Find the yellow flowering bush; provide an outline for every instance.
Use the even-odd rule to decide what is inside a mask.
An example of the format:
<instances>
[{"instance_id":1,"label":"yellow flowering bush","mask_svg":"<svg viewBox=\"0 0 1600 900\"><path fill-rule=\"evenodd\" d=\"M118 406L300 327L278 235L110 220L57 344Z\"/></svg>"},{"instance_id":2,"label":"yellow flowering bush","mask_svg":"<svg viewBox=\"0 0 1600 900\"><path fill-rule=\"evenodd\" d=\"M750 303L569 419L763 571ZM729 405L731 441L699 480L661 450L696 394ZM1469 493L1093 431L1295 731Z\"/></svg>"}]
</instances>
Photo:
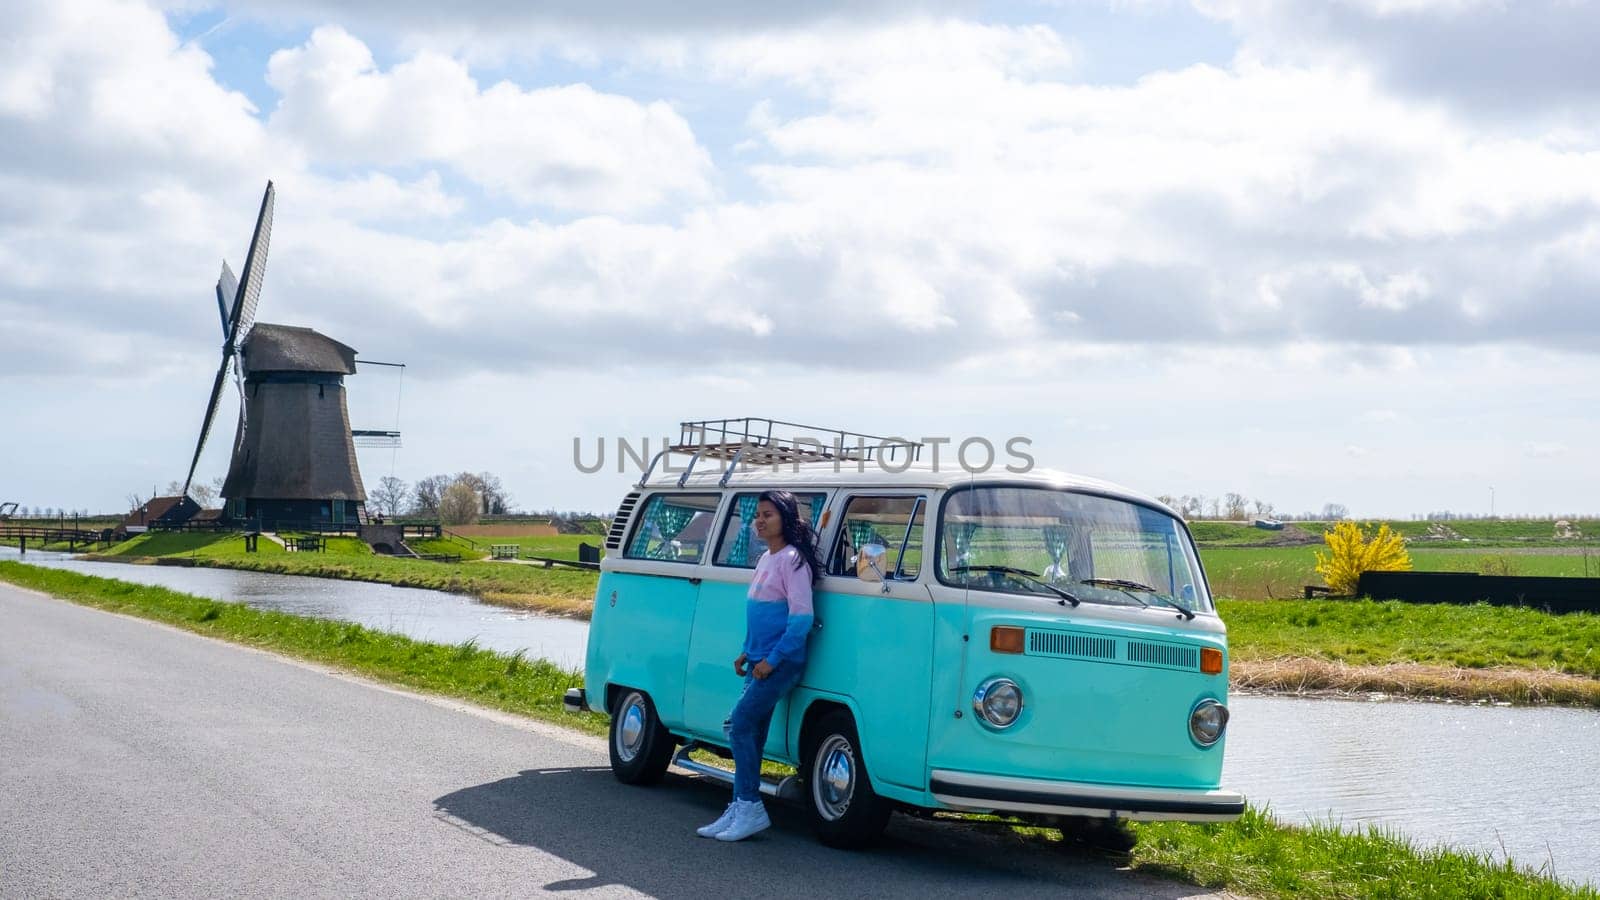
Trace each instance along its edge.
<instances>
[{"instance_id":1,"label":"yellow flowering bush","mask_svg":"<svg viewBox=\"0 0 1600 900\"><path fill-rule=\"evenodd\" d=\"M1329 552L1326 556L1320 552L1316 553L1317 564L1316 570L1325 580L1328 586L1338 594L1351 595L1355 593L1360 575L1365 571L1406 571L1412 569L1412 563L1401 536L1391 530L1386 523L1380 525L1376 533L1369 539L1362 528L1353 521L1343 521L1324 533L1324 540Z\"/></svg>"}]
</instances>

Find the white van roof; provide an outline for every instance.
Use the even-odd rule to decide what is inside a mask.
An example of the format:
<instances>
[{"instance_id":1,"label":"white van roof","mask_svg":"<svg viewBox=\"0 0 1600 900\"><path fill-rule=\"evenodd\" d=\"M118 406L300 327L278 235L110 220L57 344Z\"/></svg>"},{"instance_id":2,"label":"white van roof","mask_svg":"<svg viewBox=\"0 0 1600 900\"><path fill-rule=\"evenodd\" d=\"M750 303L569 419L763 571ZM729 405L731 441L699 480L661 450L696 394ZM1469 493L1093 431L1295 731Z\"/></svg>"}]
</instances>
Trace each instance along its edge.
<instances>
[{"instance_id":1,"label":"white van roof","mask_svg":"<svg viewBox=\"0 0 1600 900\"><path fill-rule=\"evenodd\" d=\"M662 462L651 474L645 490L741 490L774 488L795 489L832 487L853 488L873 487L945 489L973 484L1008 484L1083 491L1152 506L1178 517L1176 511L1152 497L1103 480L1037 467L1021 473L1009 472L999 463L984 473L970 473L956 461L942 462L936 469L928 460L903 463L846 460L793 463L754 467L747 471L735 471L722 483L728 463L722 459L701 460L684 480L685 461L676 461L669 470Z\"/></svg>"}]
</instances>

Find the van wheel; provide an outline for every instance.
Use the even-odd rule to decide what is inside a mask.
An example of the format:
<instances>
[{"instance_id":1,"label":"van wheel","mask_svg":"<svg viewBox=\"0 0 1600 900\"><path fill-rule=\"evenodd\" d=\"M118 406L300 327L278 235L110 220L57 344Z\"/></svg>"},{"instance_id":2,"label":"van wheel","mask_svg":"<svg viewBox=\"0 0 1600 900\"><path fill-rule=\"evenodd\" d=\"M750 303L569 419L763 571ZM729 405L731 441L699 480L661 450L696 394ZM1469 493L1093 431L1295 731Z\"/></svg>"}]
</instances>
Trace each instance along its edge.
<instances>
[{"instance_id":1,"label":"van wheel","mask_svg":"<svg viewBox=\"0 0 1600 900\"><path fill-rule=\"evenodd\" d=\"M649 697L642 692L629 689L622 691L612 712L609 742L611 768L616 778L625 784L650 785L660 781L669 767L674 747L674 741L661 722Z\"/></svg>"},{"instance_id":2,"label":"van wheel","mask_svg":"<svg viewBox=\"0 0 1600 900\"><path fill-rule=\"evenodd\" d=\"M824 845L842 849L858 849L875 843L881 835L892 811L890 804L873 791L853 718L841 709L824 715L810 731L807 761L804 769L807 811L817 837Z\"/></svg>"}]
</instances>

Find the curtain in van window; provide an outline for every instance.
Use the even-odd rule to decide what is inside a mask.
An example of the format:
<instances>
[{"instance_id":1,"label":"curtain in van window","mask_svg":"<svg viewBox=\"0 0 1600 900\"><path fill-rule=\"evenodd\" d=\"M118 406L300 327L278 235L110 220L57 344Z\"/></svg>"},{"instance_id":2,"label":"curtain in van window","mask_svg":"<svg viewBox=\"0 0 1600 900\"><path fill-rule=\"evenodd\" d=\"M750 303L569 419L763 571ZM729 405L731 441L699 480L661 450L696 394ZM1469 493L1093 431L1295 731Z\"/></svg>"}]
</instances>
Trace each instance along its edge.
<instances>
[{"instance_id":1,"label":"curtain in van window","mask_svg":"<svg viewBox=\"0 0 1600 900\"><path fill-rule=\"evenodd\" d=\"M675 559L670 543L691 521L696 512L693 508L671 505L661 497L651 499L643 522L628 555L640 558ZM654 549L649 548L650 539L658 536L660 540Z\"/></svg>"},{"instance_id":2,"label":"curtain in van window","mask_svg":"<svg viewBox=\"0 0 1600 900\"><path fill-rule=\"evenodd\" d=\"M1068 558L1069 576L1074 582L1094 578L1094 563L1090 529L1085 527L1068 528L1071 551Z\"/></svg>"},{"instance_id":3,"label":"curtain in van window","mask_svg":"<svg viewBox=\"0 0 1600 900\"><path fill-rule=\"evenodd\" d=\"M738 515L741 521L741 526L731 547L726 561L731 565L748 566L748 562L752 524L759 502L759 494L746 494L737 497Z\"/></svg>"},{"instance_id":4,"label":"curtain in van window","mask_svg":"<svg viewBox=\"0 0 1600 900\"><path fill-rule=\"evenodd\" d=\"M811 523L813 530L817 529L824 507L825 495L819 494L811 497L809 502L811 510Z\"/></svg>"},{"instance_id":5,"label":"curtain in van window","mask_svg":"<svg viewBox=\"0 0 1600 900\"><path fill-rule=\"evenodd\" d=\"M870 522L856 520L848 523L849 532L852 545L858 549L864 546L871 541L875 534L875 529Z\"/></svg>"},{"instance_id":6,"label":"curtain in van window","mask_svg":"<svg viewBox=\"0 0 1600 900\"><path fill-rule=\"evenodd\" d=\"M955 551L955 565L971 565L971 559L969 552L974 534L978 526L977 522L959 522L950 524L949 530Z\"/></svg>"},{"instance_id":7,"label":"curtain in van window","mask_svg":"<svg viewBox=\"0 0 1600 900\"><path fill-rule=\"evenodd\" d=\"M661 541L653 555L657 559L676 559L671 543L682 530L687 526L697 512L692 508L675 506L665 503L661 503L653 522L661 532Z\"/></svg>"},{"instance_id":8,"label":"curtain in van window","mask_svg":"<svg viewBox=\"0 0 1600 900\"><path fill-rule=\"evenodd\" d=\"M1048 553L1051 559L1051 564L1043 573L1046 578L1058 578L1067 574L1061 568L1061 562L1069 540L1069 530L1063 525L1048 525L1043 527L1043 539Z\"/></svg>"}]
</instances>

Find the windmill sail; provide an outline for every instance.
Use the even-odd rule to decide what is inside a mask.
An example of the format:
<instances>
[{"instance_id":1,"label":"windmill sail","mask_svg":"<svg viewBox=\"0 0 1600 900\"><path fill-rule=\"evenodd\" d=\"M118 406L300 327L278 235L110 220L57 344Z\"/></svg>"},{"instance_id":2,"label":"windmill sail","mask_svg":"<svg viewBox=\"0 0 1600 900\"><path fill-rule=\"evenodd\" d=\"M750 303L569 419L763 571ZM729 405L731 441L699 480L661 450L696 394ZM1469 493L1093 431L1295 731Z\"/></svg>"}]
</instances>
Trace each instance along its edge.
<instances>
[{"instance_id":1,"label":"windmill sail","mask_svg":"<svg viewBox=\"0 0 1600 900\"><path fill-rule=\"evenodd\" d=\"M275 192L273 185L269 180L244 266L240 287L231 317L233 326L232 339L235 349L241 344L254 322L267 260L273 219Z\"/></svg>"},{"instance_id":2,"label":"windmill sail","mask_svg":"<svg viewBox=\"0 0 1600 900\"><path fill-rule=\"evenodd\" d=\"M223 318L225 340L231 337L231 323L228 318L228 310L231 303L238 293L239 284L236 277L227 263L223 261L221 274L216 286L217 295ZM240 400L240 423L238 440L242 442L245 425L245 395L242 368L236 356L233 361L233 376Z\"/></svg>"},{"instance_id":3,"label":"windmill sail","mask_svg":"<svg viewBox=\"0 0 1600 900\"><path fill-rule=\"evenodd\" d=\"M264 274L270 239L275 193L274 185L269 180L263 199L245 263L242 283L236 282L225 262L217 287L220 311L222 307L222 299L231 287L232 299L231 308L223 312L225 327L225 341L222 348L222 358L207 405L191 465L183 485L183 495L188 493L220 401L220 396L230 364L236 364L235 354L254 320ZM236 367L235 374L242 400L244 389ZM241 441L243 421L241 417Z\"/></svg>"},{"instance_id":4,"label":"windmill sail","mask_svg":"<svg viewBox=\"0 0 1600 900\"><path fill-rule=\"evenodd\" d=\"M219 404L221 392L231 360L231 355L226 355L223 359L216 374L210 400L203 419L200 435L182 493L187 495L196 468Z\"/></svg>"},{"instance_id":5,"label":"windmill sail","mask_svg":"<svg viewBox=\"0 0 1600 900\"><path fill-rule=\"evenodd\" d=\"M223 334L226 340L231 335L230 309L238 292L238 281L225 259L216 286L216 294L221 320Z\"/></svg>"}]
</instances>

